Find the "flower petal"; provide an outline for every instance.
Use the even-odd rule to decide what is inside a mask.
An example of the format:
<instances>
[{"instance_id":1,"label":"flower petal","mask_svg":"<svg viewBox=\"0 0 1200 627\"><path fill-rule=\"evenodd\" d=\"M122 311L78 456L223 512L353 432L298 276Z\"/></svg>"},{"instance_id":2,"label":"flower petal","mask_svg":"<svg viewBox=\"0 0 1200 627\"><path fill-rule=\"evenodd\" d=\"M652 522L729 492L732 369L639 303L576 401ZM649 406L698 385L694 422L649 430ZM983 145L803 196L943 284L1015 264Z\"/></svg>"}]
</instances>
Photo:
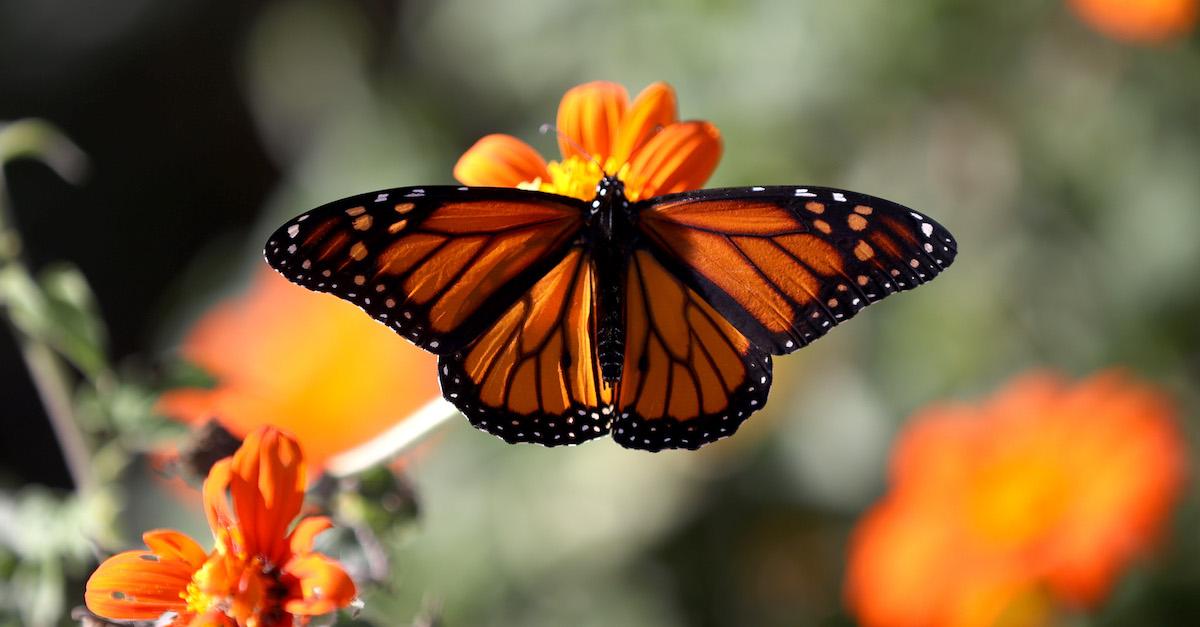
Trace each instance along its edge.
<instances>
[{"instance_id":1,"label":"flower petal","mask_svg":"<svg viewBox=\"0 0 1200 627\"><path fill-rule=\"evenodd\" d=\"M200 568L206 560L207 555L203 548L194 540L185 534L172 530L152 530L144 533L142 537L145 544L153 553L163 559L178 561L187 564L193 571Z\"/></svg>"},{"instance_id":2,"label":"flower petal","mask_svg":"<svg viewBox=\"0 0 1200 627\"><path fill-rule=\"evenodd\" d=\"M721 135L713 124L703 121L690 121L670 125L652 137L631 159L629 172L625 179L627 191L632 200L697 189L703 186L717 165L721 154Z\"/></svg>"},{"instance_id":3,"label":"flower petal","mask_svg":"<svg viewBox=\"0 0 1200 627\"><path fill-rule=\"evenodd\" d=\"M677 104L675 92L666 82L657 82L647 87L638 95L622 121L611 156L618 168L622 165L657 132L677 121Z\"/></svg>"},{"instance_id":4,"label":"flower petal","mask_svg":"<svg viewBox=\"0 0 1200 627\"><path fill-rule=\"evenodd\" d=\"M232 458L226 458L216 463L211 469L203 485L203 500L208 521L219 548L230 548L230 531L234 526L234 519L228 504L227 491L232 478Z\"/></svg>"},{"instance_id":5,"label":"flower petal","mask_svg":"<svg viewBox=\"0 0 1200 627\"><path fill-rule=\"evenodd\" d=\"M559 144L564 160L573 155L579 155L585 158L593 158L602 163L609 157L628 104L628 96L624 87L615 83L604 81L595 81L574 87L565 93L560 104L557 116L557 126L560 133ZM581 153L580 148L588 153Z\"/></svg>"},{"instance_id":6,"label":"flower petal","mask_svg":"<svg viewBox=\"0 0 1200 627\"><path fill-rule=\"evenodd\" d=\"M523 141L509 135L498 134L484 136L461 156L454 168L454 177L464 185L479 186L516 187L518 183L548 178L546 163L539 153Z\"/></svg>"},{"instance_id":7,"label":"flower petal","mask_svg":"<svg viewBox=\"0 0 1200 627\"><path fill-rule=\"evenodd\" d=\"M182 626L191 627L236 627L236 622L219 610L211 610L201 615L197 615L189 621L178 623Z\"/></svg>"},{"instance_id":8,"label":"flower petal","mask_svg":"<svg viewBox=\"0 0 1200 627\"><path fill-rule=\"evenodd\" d=\"M240 625L251 625L253 619L261 615L265 605L268 584L260 574L252 569L242 569L238 574L237 582L234 587L230 605L226 610L227 614L235 618Z\"/></svg>"},{"instance_id":9,"label":"flower petal","mask_svg":"<svg viewBox=\"0 0 1200 627\"><path fill-rule=\"evenodd\" d=\"M154 620L169 611L184 612L186 607L183 595L195 569L183 561L165 558L143 550L121 552L105 560L90 577L86 585L85 602L90 611L101 617L118 620Z\"/></svg>"},{"instance_id":10,"label":"flower petal","mask_svg":"<svg viewBox=\"0 0 1200 627\"><path fill-rule=\"evenodd\" d=\"M1069 4L1079 18L1101 33L1120 41L1136 43L1158 43L1186 34L1194 28L1200 13L1196 0L1154 0L1150 1L1110 0L1071 0Z\"/></svg>"},{"instance_id":11,"label":"flower petal","mask_svg":"<svg viewBox=\"0 0 1200 627\"><path fill-rule=\"evenodd\" d=\"M301 520L292 531L289 537L289 545L292 553L301 555L312 551L312 547L316 536L334 525L328 517L322 516L313 516Z\"/></svg>"},{"instance_id":12,"label":"flower petal","mask_svg":"<svg viewBox=\"0 0 1200 627\"><path fill-rule=\"evenodd\" d=\"M284 575L295 578L284 606L285 611L299 615L321 615L349 605L357 595L357 589L352 580L338 563L321 554L307 554L293 557L283 568Z\"/></svg>"},{"instance_id":13,"label":"flower petal","mask_svg":"<svg viewBox=\"0 0 1200 627\"><path fill-rule=\"evenodd\" d=\"M212 308L189 333L183 347L183 354L218 380L215 387L178 396L174 392L160 400L159 409L191 424L201 424L214 417L239 440L265 424L285 429L301 443L310 473L330 458L373 440L418 411L432 399L439 398L436 356L417 348L396 333L336 299L314 293L283 278L264 264L247 292ZM296 338L304 337L304 351L296 351ZM407 372L402 382L396 380L394 372Z\"/></svg>"},{"instance_id":14,"label":"flower petal","mask_svg":"<svg viewBox=\"0 0 1200 627\"><path fill-rule=\"evenodd\" d=\"M273 427L264 427L250 434L232 459L233 476L230 485L234 508L245 542L245 549L248 555L262 557L272 564L280 564L287 558L288 548L285 541L288 528L302 507L306 479L302 453L296 441Z\"/></svg>"}]
</instances>

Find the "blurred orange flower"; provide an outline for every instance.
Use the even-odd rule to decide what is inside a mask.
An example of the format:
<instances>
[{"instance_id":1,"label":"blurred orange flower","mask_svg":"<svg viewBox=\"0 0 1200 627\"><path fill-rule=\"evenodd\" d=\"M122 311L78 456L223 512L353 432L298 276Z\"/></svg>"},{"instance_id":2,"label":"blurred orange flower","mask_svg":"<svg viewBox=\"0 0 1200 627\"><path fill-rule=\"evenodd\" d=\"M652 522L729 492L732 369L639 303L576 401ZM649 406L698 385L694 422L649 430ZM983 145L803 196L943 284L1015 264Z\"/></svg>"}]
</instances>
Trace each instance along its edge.
<instances>
[{"instance_id":1,"label":"blurred orange flower","mask_svg":"<svg viewBox=\"0 0 1200 627\"><path fill-rule=\"evenodd\" d=\"M158 407L166 414L196 425L214 417L239 438L266 423L287 429L301 442L312 465L319 468L331 457L370 440L440 396L436 375L436 358L412 345L345 302L295 286L273 272L264 269L244 297L220 305L201 319L185 340L183 354L218 379L213 389L184 389L164 394Z\"/></svg>"},{"instance_id":2,"label":"blurred orange flower","mask_svg":"<svg viewBox=\"0 0 1200 627\"><path fill-rule=\"evenodd\" d=\"M1172 406L1163 394L1118 372L1097 375L1073 385L1052 374L1027 375L979 405L950 404L931 407L917 416L901 435L892 453L889 493L865 515L852 535L846 584L846 600L865 626L921 627L1045 624L1057 602L1076 607L1094 606L1103 599L1123 567L1151 546L1180 493L1185 473L1185 453Z\"/></svg>"},{"instance_id":3,"label":"blurred orange flower","mask_svg":"<svg viewBox=\"0 0 1200 627\"><path fill-rule=\"evenodd\" d=\"M1079 18L1098 31L1117 40L1138 43L1161 42L1190 32L1196 24L1198 0L1070 0L1070 5Z\"/></svg>"},{"instance_id":4,"label":"blurred orange flower","mask_svg":"<svg viewBox=\"0 0 1200 627\"><path fill-rule=\"evenodd\" d=\"M700 188L715 169L721 154L721 140L717 127L706 121L678 121L675 92L667 83L654 83L641 92L631 104L624 86L603 80L578 85L566 92L558 108L557 123L562 160L547 164L540 154L526 143L510 135L496 134L485 136L464 153L454 168L454 176L465 185L511 187L544 191L589 200L594 197L597 184L606 172L623 180L627 197L632 200Z\"/></svg>"},{"instance_id":5,"label":"blurred orange flower","mask_svg":"<svg viewBox=\"0 0 1200 627\"><path fill-rule=\"evenodd\" d=\"M89 610L101 617L117 620L156 620L172 612L171 626L210 626L267 627L307 623L307 617L327 614L350 604L357 595L355 584L337 562L311 549L316 536L333 525L327 517L307 517L292 525L302 506L306 481L304 458L297 441L273 428L267 426L249 435L236 454L215 464L204 484L204 502L217 547L207 556L198 543L176 530L154 530L142 535L148 550L125 551L104 561L88 580L84 599Z\"/></svg>"}]
</instances>

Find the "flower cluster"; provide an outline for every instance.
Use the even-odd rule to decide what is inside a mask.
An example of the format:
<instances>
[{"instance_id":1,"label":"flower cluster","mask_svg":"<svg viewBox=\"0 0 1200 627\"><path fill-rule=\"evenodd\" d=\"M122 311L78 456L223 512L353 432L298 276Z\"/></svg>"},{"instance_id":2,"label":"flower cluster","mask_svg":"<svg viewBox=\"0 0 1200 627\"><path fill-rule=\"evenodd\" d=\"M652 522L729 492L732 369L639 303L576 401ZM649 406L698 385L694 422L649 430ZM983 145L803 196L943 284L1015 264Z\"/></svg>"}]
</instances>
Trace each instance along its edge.
<instances>
[{"instance_id":1,"label":"flower cluster","mask_svg":"<svg viewBox=\"0 0 1200 627\"><path fill-rule=\"evenodd\" d=\"M205 508L217 547L209 554L194 540L175 530L154 530L142 535L147 549L122 552L103 562L87 582L85 599L88 609L100 617L118 620L157 620L167 616L174 627L272 627L306 622L308 617L327 614L350 604L356 597L356 586L338 563L312 549L315 536L333 525L327 517L307 517L292 525L303 505L306 478L304 458L297 441L273 428L265 427L252 433L234 455L214 465L203 487Z\"/></svg>"},{"instance_id":2,"label":"flower cluster","mask_svg":"<svg viewBox=\"0 0 1200 627\"><path fill-rule=\"evenodd\" d=\"M862 519L852 538L846 585L847 601L865 626L928 627L1042 623L1058 604L1088 608L1102 600L1123 567L1150 547L1180 493L1185 472L1185 454L1171 404L1159 392L1118 373L1106 373L1072 385L1052 374L1032 375L1015 382L983 404L933 406L916 417L897 442L891 461L891 491Z\"/></svg>"}]
</instances>

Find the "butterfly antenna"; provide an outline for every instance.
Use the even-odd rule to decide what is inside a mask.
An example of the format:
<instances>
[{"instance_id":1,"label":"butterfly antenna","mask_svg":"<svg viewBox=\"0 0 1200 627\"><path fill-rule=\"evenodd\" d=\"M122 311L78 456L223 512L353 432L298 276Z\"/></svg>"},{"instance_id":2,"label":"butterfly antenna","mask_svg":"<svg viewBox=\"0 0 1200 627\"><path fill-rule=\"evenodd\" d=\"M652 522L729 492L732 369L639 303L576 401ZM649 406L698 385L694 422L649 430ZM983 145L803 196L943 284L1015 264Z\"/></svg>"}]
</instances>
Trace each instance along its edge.
<instances>
[{"instance_id":1,"label":"butterfly antenna","mask_svg":"<svg viewBox=\"0 0 1200 627\"><path fill-rule=\"evenodd\" d=\"M559 129L555 125L549 124L542 124L539 128L539 132L546 135L552 131L591 161L602 171L606 177L610 175L604 168L603 164L586 150L572 138Z\"/></svg>"}]
</instances>

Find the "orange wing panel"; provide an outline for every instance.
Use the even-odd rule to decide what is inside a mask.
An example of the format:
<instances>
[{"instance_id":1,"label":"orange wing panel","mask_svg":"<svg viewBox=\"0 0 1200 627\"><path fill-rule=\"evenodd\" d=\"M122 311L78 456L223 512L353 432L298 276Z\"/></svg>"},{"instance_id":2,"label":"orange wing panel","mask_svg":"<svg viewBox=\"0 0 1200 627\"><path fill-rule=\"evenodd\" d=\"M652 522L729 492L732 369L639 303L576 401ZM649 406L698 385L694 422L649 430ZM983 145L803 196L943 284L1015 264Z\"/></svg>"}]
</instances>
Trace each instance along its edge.
<instances>
[{"instance_id":1,"label":"orange wing panel","mask_svg":"<svg viewBox=\"0 0 1200 627\"><path fill-rule=\"evenodd\" d=\"M576 444L608 433L611 420L612 388L601 380L594 342L596 274L591 259L581 248L574 248L507 311L477 341L460 352L443 356L440 363L443 392L478 427L511 442L537 442L545 445Z\"/></svg>"},{"instance_id":2,"label":"orange wing panel","mask_svg":"<svg viewBox=\"0 0 1200 627\"><path fill-rule=\"evenodd\" d=\"M268 262L289 280L316 291L328 292L356 304L378 320L425 349L443 354L464 348L486 330L565 255L582 228L586 208L576 199L514 189L432 187L395 189L356 196L326 205L289 221L271 236L265 251Z\"/></svg>"},{"instance_id":3,"label":"orange wing panel","mask_svg":"<svg viewBox=\"0 0 1200 627\"><path fill-rule=\"evenodd\" d=\"M616 400L619 416L614 426L614 438L623 446L653 450L664 448L694 448L732 433L749 414L764 404L772 375L769 357L754 348L746 338L695 292L670 272L647 250L635 251L627 273L626 300L627 329L623 372Z\"/></svg>"},{"instance_id":4,"label":"orange wing panel","mask_svg":"<svg viewBox=\"0 0 1200 627\"><path fill-rule=\"evenodd\" d=\"M953 261L956 251L952 236L928 217L892 202L849 191L823 188L758 187L690 192L646 201L637 206L639 226L667 265L731 321L737 329L767 353L782 354L799 349L872 302L930 280Z\"/></svg>"}]
</instances>

